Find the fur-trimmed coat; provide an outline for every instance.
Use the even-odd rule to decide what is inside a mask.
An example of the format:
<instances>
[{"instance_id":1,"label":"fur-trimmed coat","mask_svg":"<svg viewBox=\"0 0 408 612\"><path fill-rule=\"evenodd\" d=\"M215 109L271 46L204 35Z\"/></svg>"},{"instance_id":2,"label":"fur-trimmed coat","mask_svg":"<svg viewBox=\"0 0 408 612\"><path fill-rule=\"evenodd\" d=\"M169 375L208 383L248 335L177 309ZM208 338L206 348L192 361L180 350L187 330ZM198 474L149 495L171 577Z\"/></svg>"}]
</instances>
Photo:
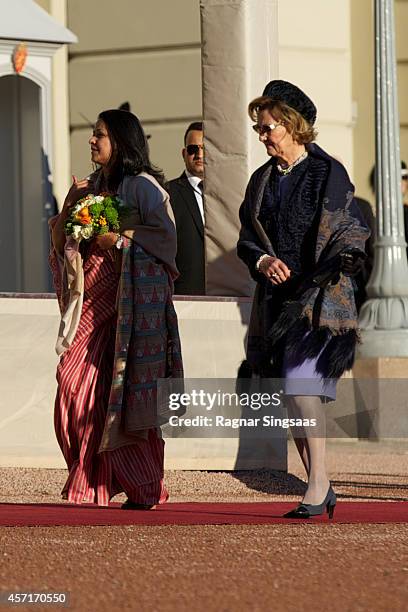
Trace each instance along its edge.
<instances>
[{"instance_id":1,"label":"fur-trimmed coat","mask_svg":"<svg viewBox=\"0 0 408 612\"><path fill-rule=\"evenodd\" d=\"M277 309L273 307L277 300L277 290L263 274L256 271L256 263L261 255L266 254L279 257L259 220L259 215L265 191L274 167L273 160L269 161L252 174L240 211L241 228L237 249L238 256L244 261L257 284L255 292L247 343L247 358L255 372L264 373L270 372L270 362L279 367L283 349L300 360L319 355L317 370L323 377L338 377L353 365L356 343L358 339L357 316L352 278L343 274L337 275L336 282L332 281L323 287L309 288L294 300L290 297ZM370 234L354 201L354 188L343 165L327 154L315 143L307 146L309 157L325 162L327 168L327 178L322 185L319 193L318 210L319 219L316 242L313 246L316 269L345 249L352 247L364 252L365 242Z\"/></svg>"}]
</instances>

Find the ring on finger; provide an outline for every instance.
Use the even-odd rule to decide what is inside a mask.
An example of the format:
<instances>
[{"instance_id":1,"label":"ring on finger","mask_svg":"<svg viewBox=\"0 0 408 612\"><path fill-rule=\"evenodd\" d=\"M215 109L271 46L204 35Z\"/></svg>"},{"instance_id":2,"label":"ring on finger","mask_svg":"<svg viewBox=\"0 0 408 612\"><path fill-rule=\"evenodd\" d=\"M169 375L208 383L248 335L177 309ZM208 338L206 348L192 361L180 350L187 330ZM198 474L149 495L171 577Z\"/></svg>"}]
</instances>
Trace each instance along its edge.
<instances>
[{"instance_id":1,"label":"ring on finger","mask_svg":"<svg viewBox=\"0 0 408 612\"><path fill-rule=\"evenodd\" d=\"M280 276L276 273L272 273L271 276L273 278L277 278Z\"/></svg>"}]
</instances>

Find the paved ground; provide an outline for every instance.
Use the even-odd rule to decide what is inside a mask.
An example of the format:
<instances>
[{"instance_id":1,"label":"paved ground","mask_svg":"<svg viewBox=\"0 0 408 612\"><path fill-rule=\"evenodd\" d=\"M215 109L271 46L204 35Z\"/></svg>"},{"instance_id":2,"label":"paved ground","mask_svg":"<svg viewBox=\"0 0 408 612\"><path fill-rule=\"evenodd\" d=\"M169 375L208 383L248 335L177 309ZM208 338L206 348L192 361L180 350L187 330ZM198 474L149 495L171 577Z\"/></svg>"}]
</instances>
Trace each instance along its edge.
<instances>
[{"instance_id":1,"label":"paved ground","mask_svg":"<svg viewBox=\"0 0 408 612\"><path fill-rule=\"evenodd\" d=\"M61 590L70 592L70 609L81 611L135 610L154 612L229 612L322 610L330 612L406 611L408 596L408 525L325 525L297 524L266 526L205 526L4 528L0 529L0 589ZM328 456L329 472L340 499L391 500L408 500L408 445L394 442L386 444L348 442L330 445ZM166 479L174 501L255 501L297 499L305 486L296 456L291 446L289 456L289 476L267 471L231 473L167 472ZM0 501L57 502L66 473L61 470L35 470L2 468L0 472Z\"/></svg>"},{"instance_id":2,"label":"paved ground","mask_svg":"<svg viewBox=\"0 0 408 612\"><path fill-rule=\"evenodd\" d=\"M335 489L340 499L376 501L387 500L408 500L408 442L398 442L391 439L388 443L362 442L346 442L328 443L327 468ZM304 490L304 474L294 446L290 443L288 457L288 474L266 470L232 472L166 471L166 481L172 501L269 501L297 500ZM66 479L66 470L28 469L0 468L0 502L46 502L57 503L61 501L60 492ZM120 501L125 496L117 496L114 501Z\"/></svg>"}]
</instances>

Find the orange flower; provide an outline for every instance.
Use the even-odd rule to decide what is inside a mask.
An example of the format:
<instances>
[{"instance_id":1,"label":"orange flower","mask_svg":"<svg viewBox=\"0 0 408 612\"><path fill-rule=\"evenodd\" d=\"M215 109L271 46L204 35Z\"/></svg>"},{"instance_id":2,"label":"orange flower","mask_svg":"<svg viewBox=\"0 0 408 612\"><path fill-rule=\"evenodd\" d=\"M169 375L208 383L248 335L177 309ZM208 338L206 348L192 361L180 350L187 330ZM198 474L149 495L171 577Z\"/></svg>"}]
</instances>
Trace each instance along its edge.
<instances>
[{"instance_id":1,"label":"orange flower","mask_svg":"<svg viewBox=\"0 0 408 612\"><path fill-rule=\"evenodd\" d=\"M89 208L86 206L84 207L78 211L77 216L79 218L81 218L83 216L89 216Z\"/></svg>"},{"instance_id":2,"label":"orange flower","mask_svg":"<svg viewBox=\"0 0 408 612\"><path fill-rule=\"evenodd\" d=\"M84 207L79 211L78 212L76 216L81 225L87 225L91 223L91 218L89 214L89 210L88 207Z\"/></svg>"},{"instance_id":3,"label":"orange flower","mask_svg":"<svg viewBox=\"0 0 408 612\"><path fill-rule=\"evenodd\" d=\"M106 226L107 224L107 223L106 219L102 216L100 216L99 220L99 224L102 226Z\"/></svg>"}]
</instances>

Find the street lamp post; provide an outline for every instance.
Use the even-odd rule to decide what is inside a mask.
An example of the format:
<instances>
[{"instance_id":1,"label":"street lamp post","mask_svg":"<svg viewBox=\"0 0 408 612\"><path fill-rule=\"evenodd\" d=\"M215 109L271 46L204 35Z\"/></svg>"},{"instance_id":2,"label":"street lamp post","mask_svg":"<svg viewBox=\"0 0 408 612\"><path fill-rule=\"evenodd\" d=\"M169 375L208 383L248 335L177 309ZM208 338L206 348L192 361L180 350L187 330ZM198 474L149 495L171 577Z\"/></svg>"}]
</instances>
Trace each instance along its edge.
<instances>
[{"instance_id":1,"label":"street lamp post","mask_svg":"<svg viewBox=\"0 0 408 612\"><path fill-rule=\"evenodd\" d=\"M408 269L400 183L401 176L395 47L394 0L375 0L375 19L376 121L376 195L377 229L374 266L367 288L368 301L362 307L359 320L363 342L358 353L358 357L408 357Z\"/></svg>"}]
</instances>

